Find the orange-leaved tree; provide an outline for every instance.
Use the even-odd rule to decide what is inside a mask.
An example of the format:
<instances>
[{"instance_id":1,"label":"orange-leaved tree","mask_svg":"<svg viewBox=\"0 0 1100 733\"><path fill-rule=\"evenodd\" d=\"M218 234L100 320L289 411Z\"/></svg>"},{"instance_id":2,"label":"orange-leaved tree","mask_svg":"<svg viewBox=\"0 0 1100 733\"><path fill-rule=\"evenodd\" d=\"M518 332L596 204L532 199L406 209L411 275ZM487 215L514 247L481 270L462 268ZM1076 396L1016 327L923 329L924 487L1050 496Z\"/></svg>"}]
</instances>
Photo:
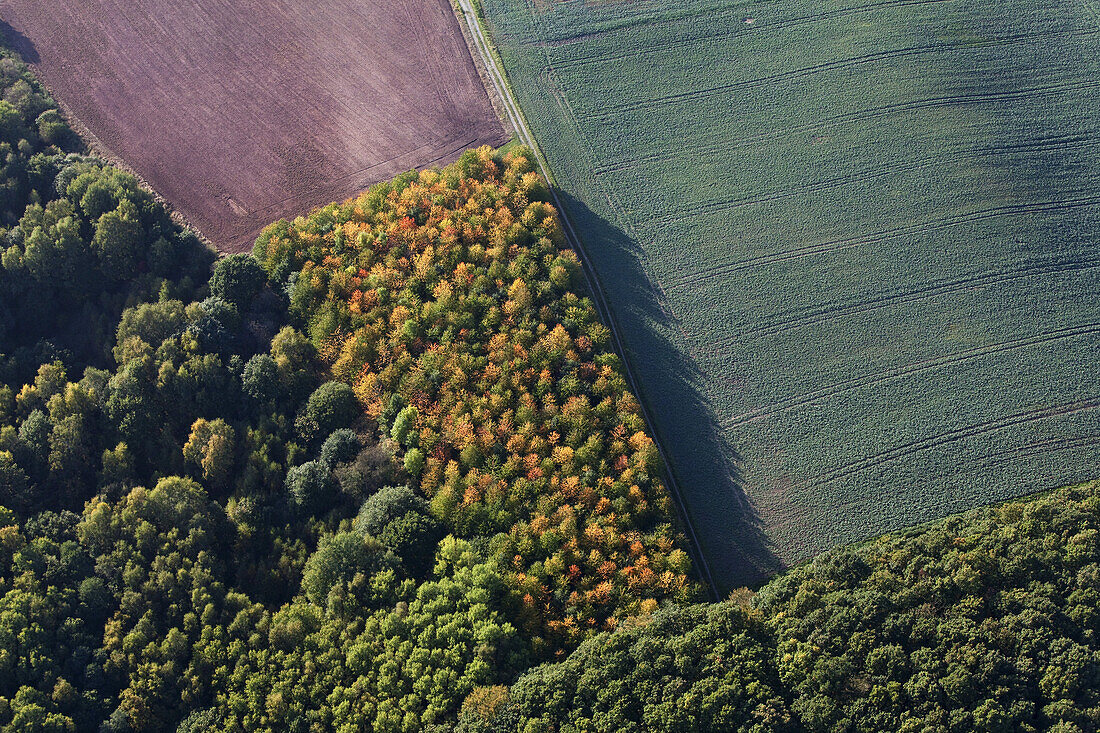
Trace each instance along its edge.
<instances>
[{"instance_id":1,"label":"orange-leaved tree","mask_svg":"<svg viewBox=\"0 0 1100 733\"><path fill-rule=\"evenodd\" d=\"M570 647L594 630L613 628L623 618L650 612L666 599L685 601L699 596L662 474L661 460L590 299L583 295L578 260L564 244L559 220L530 151L519 146L502 155L486 147L468 152L448 168L406 174L349 201L267 229L254 250L273 282L284 283L295 315L302 321L336 378L351 384L366 413L400 448L410 482L430 500L433 513L457 536L486 538L510 584L519 618L545 652Z\"/></svg>"}]
</instances>

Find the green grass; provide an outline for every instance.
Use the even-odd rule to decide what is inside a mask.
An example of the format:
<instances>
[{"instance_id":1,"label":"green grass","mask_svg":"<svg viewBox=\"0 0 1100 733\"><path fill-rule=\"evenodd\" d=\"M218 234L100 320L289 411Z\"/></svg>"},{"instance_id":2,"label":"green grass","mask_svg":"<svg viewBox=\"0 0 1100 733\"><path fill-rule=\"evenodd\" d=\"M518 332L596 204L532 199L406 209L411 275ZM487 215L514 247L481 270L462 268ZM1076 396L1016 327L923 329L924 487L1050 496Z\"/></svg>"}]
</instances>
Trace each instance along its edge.
<instances>
[{"instance_id":1,"label":"green grass","mask_svg":"<svg viewBox=\"0 0 1100 733\"><path fill-rule=\"evenodd\" d=\"M828 548L980 505L1100 475L1100 235L1100 2L1075 0L781 0L777 2L483 0L487 24L520 103L554 172L610 301L713 571L723 585L737 585Z\"/></svg>"}]
</instances>

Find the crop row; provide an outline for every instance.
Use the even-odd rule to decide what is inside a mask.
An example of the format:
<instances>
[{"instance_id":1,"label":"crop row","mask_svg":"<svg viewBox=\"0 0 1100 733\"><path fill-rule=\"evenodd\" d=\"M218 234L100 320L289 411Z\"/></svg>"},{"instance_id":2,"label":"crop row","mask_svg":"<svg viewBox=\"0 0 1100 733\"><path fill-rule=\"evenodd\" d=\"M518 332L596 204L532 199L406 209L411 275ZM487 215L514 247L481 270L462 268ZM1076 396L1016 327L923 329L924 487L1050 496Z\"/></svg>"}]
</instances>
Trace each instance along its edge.
<instances>
[{"instance_id":1,"label":"crop row","mask_svg":"<svg viewBox=\"0 0 1100 733\"><path fill-rule=\"evenodd\" d=\"M857 2L679 3L663 12L651 5L575 3L527 5L517 0L486 0L488 22L518 96L587 245L643 384L713 569L731 583L826 547L989 500L1088 477L1100 464L1088 448L1100 433L1098 411L1089 406L1100 388L1089 367L1099 355L1097 247L1100 243L1100 112L1093 99L1100 84L1100 28L1088 7L1056 0ZM978 489L974 474L984 466L999 483L992 497Z\"/></svg>"}]
</instances>

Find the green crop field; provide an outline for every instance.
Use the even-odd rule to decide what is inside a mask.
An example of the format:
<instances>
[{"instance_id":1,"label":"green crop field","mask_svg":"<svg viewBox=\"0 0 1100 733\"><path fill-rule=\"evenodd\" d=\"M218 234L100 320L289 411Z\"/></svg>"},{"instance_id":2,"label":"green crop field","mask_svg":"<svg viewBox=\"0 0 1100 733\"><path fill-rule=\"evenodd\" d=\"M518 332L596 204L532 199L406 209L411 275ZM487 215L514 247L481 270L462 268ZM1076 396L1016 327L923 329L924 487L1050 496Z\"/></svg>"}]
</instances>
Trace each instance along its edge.
<instances>
[{"instance_id":1,"label":"green crop field","mask_svg":"<svg viewBox=\"0 0 1100 733\"><path fill-rule=\"evenodd\" d=\"M545 154L606 292L716 580L728 588L825 549L982 504L1100 475L1100 7L1096 0L779 0L771 2L482 0L487 26L521 106Z\"/></svg>"}]
</instances>

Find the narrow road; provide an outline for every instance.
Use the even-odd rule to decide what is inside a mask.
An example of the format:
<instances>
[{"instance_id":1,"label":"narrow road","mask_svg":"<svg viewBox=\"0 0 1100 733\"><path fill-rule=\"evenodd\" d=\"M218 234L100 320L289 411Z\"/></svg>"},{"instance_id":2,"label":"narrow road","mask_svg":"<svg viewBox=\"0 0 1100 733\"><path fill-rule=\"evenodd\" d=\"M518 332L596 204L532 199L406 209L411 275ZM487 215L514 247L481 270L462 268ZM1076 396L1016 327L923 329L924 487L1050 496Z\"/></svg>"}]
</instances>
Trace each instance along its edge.
<instances>
[{"instance_id":1,"label":"narrow road","mask_svg":"<svg viewBox=\"0 0 1100 733\"><path fill-rule=\"evenodd\" d=\"M628 384L638 399L649 432L656 444L666 467L666 473L670 491L678 507L685 530L694 549L694 560L713 600L720 600L709 566L692 524L669 458L656 430L648 407L639 389L625 348L619 337L619 330L586 252L565 208L559 198L542 153L529 129L494 57L480 21L470 0L458 0L463 20L468 28L476 49L483 62L490 80L497 92L513 129L521 142L533 151L541 173L548 184L552 202L559 214L565 236L571 248L578 254L589 290L604 323L609 327L616 350L621 358Z\"/></svg>"}]
</instances>

